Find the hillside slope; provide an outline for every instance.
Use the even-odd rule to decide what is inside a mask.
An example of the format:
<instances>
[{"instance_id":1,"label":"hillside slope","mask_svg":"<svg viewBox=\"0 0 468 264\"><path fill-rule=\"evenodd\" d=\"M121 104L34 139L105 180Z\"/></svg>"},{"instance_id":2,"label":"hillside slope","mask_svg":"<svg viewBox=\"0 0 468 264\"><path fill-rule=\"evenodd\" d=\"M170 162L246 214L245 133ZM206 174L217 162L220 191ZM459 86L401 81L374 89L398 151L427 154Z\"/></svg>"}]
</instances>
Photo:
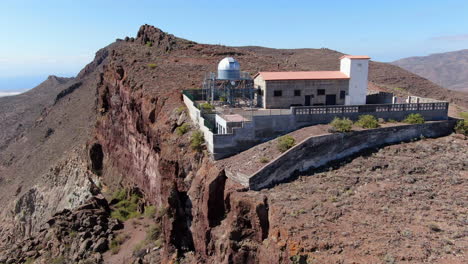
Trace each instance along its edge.
<instances>
[{"instance_id":1,"label":"hillside slope","mask_svg":"<svg viewBox=\"0 0 468 264\"><path fill-rule=\"evenodd\" d=\"M81 238L89 236L80 225L72 226L72 230L61 230L62 236L48 244L36 234L44 234L41 229L54 225L54 213L79 207L91 196L102 193L109 197L113 190L124 188L141 192L144 196L144 203L153 205L162 212L160 222L162 250L147 250L160 255L163 263L180 260L190 263L288 263L293 259L313 258L314 252L323 262L340 261L374 263L383 257L380 249L359 249L359 245L339 243L314 245L312 241L329 240L334 231L333 224L345 212L328 203L315 216L314 223L328 223L319 229L307 227L297 232L294 221L283 221L282 215L293 213L286 209L298 200L283 190L286 185L259 192L247 191L226 177L223 168L218 168L205 152L196 152L190 148L190 137L196 129L192 127L186 135L175 134L175 128L184 122L191 123L184 111L180 93L182 89L199 87L206 72L216 70L217 63L226 56L233 56L240 61L242 70L254 73L260 70L335 70L339 68L338 59L342 54L328 49L281 50L258 47L231 47L201 44L175 37L149 25L143 25L135 37L119 40L98 52L95 59L74 79L57 89L37 118L20 134L8 133L13 136L0 150L2 165L0 173L0 202L6 206L0 215L0 245L5 252L15 252L15 262L26 262L26 253L40 261L51 263L51 256L61 255L69 261L85 260L80 254ZM463 95L448 91L420 77L395 66L373 61L370 66L370 82L374 87L384 90L394 90L452 101L466 105L468 101ZM457 180L466 181L466 164L458 160L445 164L452 157L462 158L464 142L458 144L463 149L435 146L434 151L447 154L447 159L433 159L434 165L449 165ZM428 243L414 249L413 262L433 260L441 262L445 259L431 253L439 245L430 230L424 229L420 236L428 236ZM397 230L393 224L381 229L369 225L365 232L379 231L380 236L364 241L371 244L381 238L389 240ZM382 196L382 200L370 199L368 206L373 208L392 201L391 197L404 197L405 193L398 190ZM397 163L392 171L395 183L411 172L401 169ZM402 217L392 206L383 222ZM365 215L370 211L358 202L353 208L357 215ZM97 230L90 243L109 242ZM325 191L316 193L323 200L342 194ZM456 186L447 190L433 183L434 192L455 192ZM317 200L315 196L301 197L301 203L313 204ZM421 171L419 181L431 180L433 175ZM356 230L351 227L346 231L355 239L363 229ZM93 258L99 263L106 261L98 249ZM396 252L406 245L392 243L391 251ZM457 241L454 250L463 249L466 245ZM60 241L71 241L71 246L61 246ZM55 217L71 215L67 210ZM344 167L340 172L345 175L350 167ZM426 217L425 212L419 212L415 217ZM59 250L52 252L42 250L46 247ZM428 141L424 148L432 148L432 141ZM141 262L152 263L144 256ZM457 250L454 260L461 259ZM367 172L366 164L359 164ZM369 173L365 181L372 181ZM90 248L86 241L82 248ZM451 221L458 216L448 216ZM310 187L319 186L311 182ZM415 160L419 157L416 149ZM80 215L79 210L72 215Z\"/></svg>"},{"instance_id":2,"label":"hillside slope","mask_svg":"<svg viewBox=\"0 0 468 264\"><path fill-rule=\"evenodd\" d=\"M433 54L427 56L423 56L404 58L391 63L430 80L445 88L458 91L468 92L468 49L464 50Z\"/></svg>"}]
</instances>

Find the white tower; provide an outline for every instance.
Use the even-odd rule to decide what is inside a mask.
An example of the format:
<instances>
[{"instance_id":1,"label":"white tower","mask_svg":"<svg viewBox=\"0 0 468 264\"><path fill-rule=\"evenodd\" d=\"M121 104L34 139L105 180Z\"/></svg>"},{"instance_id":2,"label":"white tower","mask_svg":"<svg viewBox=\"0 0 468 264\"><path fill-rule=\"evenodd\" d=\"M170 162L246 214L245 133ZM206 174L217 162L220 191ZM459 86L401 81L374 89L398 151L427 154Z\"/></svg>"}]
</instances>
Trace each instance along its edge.
<instances>
[{"instance_id":1,"label":"white tower","mask_svg":"<svg viewBox=\"0 0 468 264\"><path fill-rule=\"evenodd\" d=\"M345 105L357 105L366 104L366 100L368 81L368 64L370 57L366 56L359 56L345 55L340 58L340 71L350 77L349 84L349 89L345 99Z\"/></svg>"}]
</instances>

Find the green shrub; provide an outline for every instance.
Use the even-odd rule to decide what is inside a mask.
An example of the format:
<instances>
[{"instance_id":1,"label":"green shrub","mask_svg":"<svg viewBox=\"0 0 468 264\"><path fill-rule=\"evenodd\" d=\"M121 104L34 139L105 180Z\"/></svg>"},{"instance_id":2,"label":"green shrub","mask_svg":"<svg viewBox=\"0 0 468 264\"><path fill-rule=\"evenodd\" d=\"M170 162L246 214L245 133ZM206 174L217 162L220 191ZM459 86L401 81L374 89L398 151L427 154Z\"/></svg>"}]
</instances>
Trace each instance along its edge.
<instances>
[{"instance_id":1,"label":"green shrub","mask_svg":"<svg viewBox=\"0 0 468 264\"><path fill-rule=\"evenodd\" d=\"M200 109L204 111L205 112L209 113L213 112L214 108L214 106L209 103L204 103L200 104Z\"/></svg>"},{"instance_id":2,"label":"green shrub","mask_svg":"<svg viewBox=\"0 0 468 264\"><path fill-rule=\"evenodd\" d=\"M339 132L350 132L352 129L353 122L350 119L346 118L342 118L335 117L331 123L330 124L334 130L334 131Z\"/></svg>"},{"instance_id":3,"label":"green shrub","mask_svg":"<svg viewBox=\"0 0 468 264\"><path fill-rule=\"evenodd\" d=\"M270 160L266 157L260 157L259 162L262 163L268 163L269 161Z\"/></svg>"},{"instance_id":4,"label":"green shrub","mask_svg":"<svg viewBox=\"0 0 468 264\"><path fill-rule=\"evenodd\" d=\"M425 121L422 115L420 114L409 114L403 121L404 123L415 124L423 124Z\"/></svg>"},{"instance_id":5,"label":"green shrub","mask_svg":"<svg viewBox=\"0 0 468 264\"><path fill-rule=\"evenodd\" d=\"M60 256L58 257L57 257L53 259L52 259L50 263L53 264L66 264L67 262L68 261L64 258L66 257Z\"/></svg>"},{"instance_id":6,"label":"green shrub","mask_svg":"<svg viewBox=\"0 0 468 264\"><path fill-rule=\"evenodd\" d=\"M180 114L185 111L185 106L181 106L177 108L176 111L177 114Z\"/></svg>"},{"instance_id":7,"label":"green shrub","mask_svg":"<svg viewBox=\"0 0 468 264\"><path fill-rule=\"evenodd\" d=\"M118 201L122 201L123 200L127 197L127 193L125 189L120 189L116 191L115 191L112 196L112 199L114 199Z\"/></svg>"},{"instance_id":8,"label":"green shrub","mask_svg":"<svg viewBox=\"0 0 468 264\"><path fill-rule=\"evenodd\" d=\"M387 122L390 123L396 123L398 122L394 119L388 119Z\"/></svg>"},{"instance_id":9,"label":"green shrub","mask_svg":"<svg viewBox=\"0 0 468 264\"><path fill-rule=\"evenodd\" d=\"M152 47L153 46L153 42L149 41L147 41L146 44L147 47Z\"/></svg>"},{"instance_id":10,"label":"green shrub","mask_svg":"<svg viewBox=\"0 0 468 264\"><path fill-rule=\"evenodd\" d=\"M286 135L284 136L283 136L278 139L277 148L280 152L284 152L286 151L295 145L295 140L292 136Z\"/></svg>"},{"instance_id":11,"label":"green shrub","mask_svg":"<svg viewBox=\"0 0 468 264\"><path fill-rule=\"evenodd\" d=\"M199 152L202 150L202 146L204 142L204 136L202 132L201 131L197 131L193 133L191 139L191 148Z\"/></svg>"},{"instance_id":12,"label":"green shrub","mask_svg":"<svg viewBox=\"0 0 468 264\"><path fill-rule=\"evenodd\" d=\"M370 115L363 115L359 116L359 119L355 124L363 128L377 128L380 126L378 121L374 116Z\"/></svg>"},{"instance_id":13,"label":"green shrub","mask_svg":"<svg viewBox=\"0 0 468 264\"><path fill-rule=\"evenodd\" d=\"M218 99L222 102L226 102L227 101L226 97L222 96Z\"/></svg>"},{"instance_id":14,"label":"green shrub","mask_svg":"<svg viewBox=\"0 0 468 264\"><path fill-rule=\"evenodd\" d=\"M190 126L186 123L183 123L182 125L176 128L176 131L177 135L181 136L188 132L190 130Z\"/></svg>"},{"instance_id":15,"label":"green shrub","mask_svg":"<svg viewBox=\"0 0 468 264\"><path fill-rule=\"evenodd\" d=\"M129 219L134 218L141 216L140 212L138 210L138 205L140 198L137 194L133 194L128 198L120 201L114 206L114 210L111 213L111 217L114 218L118 219L122 221L125 221Z\"/></svg>"},{"instance_id":16,"label":"green shrub","mask_svg":"<svg viewBox=\"0 0 468 264\"><path fill-rule=\"evenodd\" d=\"M468 120L468 112L460 112L459 114L461 118L466 119L464 120Z\"/></svg>"},{"instance_id":17,"label":"green shrub","mask_svg":"<svg viewBox=\"0 0 468 264\"><path fill-rule=\"evenodd\" d=\"M466 119L464 120L459 120L456 125L454 129L456 133L462 134L463 135L468 136L468 120Z\"/></svg>"},{"instance_id":18,"label":"green shrub","mask_svg":"<svg viewBox=\"0 0 468 264\"><path fill-rule=\"evenodd\" d=\"M145 206L144 209L144 216L148 218L154 218L156 215L156 207L151 205L149 206Z\"/></svg>"},{"instance_id":19,"label":"green shrub","mask_svg":"<svg viewBox=\"0 0 468 264\"><path fill-rule=\"evenodd\" d=\"M154 69L158 66L154 63L151 63L147 65L150 69Z\"/></svg>"},{"instance_id":20,"label":"green shrub","mask_svg":"<svg viewBox=\"0 0 468 264\"><path fill-rule=\"evenodd\" d=\"M23 263L26 264L32 264L36 261L35 260L34 258L27 258L25 262Z\"/></svg>"},{"instance_id":21,"label":"green shrub","mask_svg":"<svg viewBox=\"0 0 468 264\"><path fill-rule=\"evenodd\" d=\"M148 242L152 242L158 240L160 237L162 232L161 225L159 224L153 224L155 225L151 225L147 231L146 238L144 239Z\"/></svg>"}]
</instances>

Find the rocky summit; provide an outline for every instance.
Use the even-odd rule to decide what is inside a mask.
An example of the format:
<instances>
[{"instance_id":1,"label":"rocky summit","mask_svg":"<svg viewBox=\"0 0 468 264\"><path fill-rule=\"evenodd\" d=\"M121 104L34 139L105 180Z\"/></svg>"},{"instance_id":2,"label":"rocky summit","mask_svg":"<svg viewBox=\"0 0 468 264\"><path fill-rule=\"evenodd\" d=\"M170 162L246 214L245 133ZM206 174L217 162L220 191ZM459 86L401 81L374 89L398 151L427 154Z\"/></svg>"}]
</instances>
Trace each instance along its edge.
<instances>
[{"instance_id":1,"label":"rocky summit","mask_svg":"<svg viewBox=\"0 0 468 264\"><path fill-rule=\"evenodd\" d=\"M465 263L468 256L467 227L468 141L461 135L403 143L364 153L297 177L289 182L259 191L248 190L226 177L223 164L213 161L205 150L194 150L191 145L197 129L190 121L182 101L181 90L200 87L206 72L215 71L217 63L226 56L235 56L247 72L270 71L337 70L340 53L329 49L273 49L261 47L234 47L202 44L176 37L150 25L142 25L135 37L125 37L98 51L94 60L74 78L51 77L35 89L11 98L0 98L0 122L8 125L0 127L0 204L0 263L456 263ZM468 94L448 90L396 66L372 61L369 66L369 89L448 100L455 111L468 108ZM187 124L187 132L178 132L183 124Z\"/></svg>"}]
</instances>

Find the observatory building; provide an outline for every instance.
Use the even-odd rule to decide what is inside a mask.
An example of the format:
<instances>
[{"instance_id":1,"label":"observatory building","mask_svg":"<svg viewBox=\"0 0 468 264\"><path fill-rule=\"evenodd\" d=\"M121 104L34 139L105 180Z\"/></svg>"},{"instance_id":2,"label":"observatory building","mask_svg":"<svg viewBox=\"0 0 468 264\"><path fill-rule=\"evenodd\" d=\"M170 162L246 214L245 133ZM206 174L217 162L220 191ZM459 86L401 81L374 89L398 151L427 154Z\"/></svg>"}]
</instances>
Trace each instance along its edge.
<instances>
[{"instance_id":1,"label":"observatory building","mask_svg":"<svg viewBox=\"0 0 468 264\"><path fill-rule=\"evenodd\" d=\"M206 147L215 160L227 157L245 150L255 145L306 126L329 123L337 117L357 120L363 115L370 115L387 120L404 120L409 114L420 113L427 121L448 120L448 102L439 101L428 98L408 98L405 103L399 103L391 93L367 93L369 57L345 55L340 58L340 67L338 71L259 72L252 78L249 73L241 71L241 67L238 61L231 57L223 58L218 64L217 71L205 74L201 89L184 90L182 96L191 120L196 124L204 136Z\"/></svg>"},{"instance_id":2,"label":"observatory building","mask_svg":"<svg viewBox=\"0 0 468 264\"><path fill-rule=\"evenodd\" d=\"M345 55L340 58L340 71L311 71L289 72L259 72L255 77L254 82L258 97L258 101L261 107L268 109L272 109L279 108L288 109L292 106L308 106L331 105L361 105L366 104L366 100L368 76L368 62L370 58L367 56L357 56Z\"/></svg>"},{"instance_id":3,"label":"observatory building","mask_svg":"<svg viewBox=\"0 0 468 264\"><path fill-rule=\"evenodd\" d=\"M226 57L220 61L218 65L217 74L210 72L204 78L202 91L207 101L212 104L216 101L219 101L224 104L234 107L239 107L246 106L253 107L254 92L253 81L249 73L241 71L239 62L231 57Z\"/></svg>"}]
</instances>

